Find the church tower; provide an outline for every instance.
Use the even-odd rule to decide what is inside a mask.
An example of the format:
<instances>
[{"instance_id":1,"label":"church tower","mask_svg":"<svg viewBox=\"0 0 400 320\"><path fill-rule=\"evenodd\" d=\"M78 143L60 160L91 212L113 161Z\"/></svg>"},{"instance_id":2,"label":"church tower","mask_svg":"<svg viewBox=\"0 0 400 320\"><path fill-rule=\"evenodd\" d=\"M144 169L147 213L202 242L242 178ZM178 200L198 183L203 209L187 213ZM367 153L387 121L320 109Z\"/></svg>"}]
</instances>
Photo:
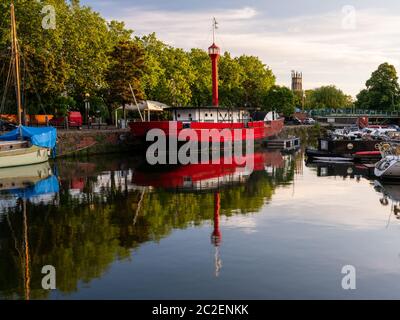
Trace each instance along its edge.
<instances>
[{"instance_id":1,"label":"church tower","mask_svg":"<svg viewBox=\"0 0 400 320\"><path fill-rule=\"evenodd\" d=\"M291 88L293 92L301 92L303 91L302 80L302 72L292 71L291 78L292 76L292 81Z\"/></svg>"}]
</instances>

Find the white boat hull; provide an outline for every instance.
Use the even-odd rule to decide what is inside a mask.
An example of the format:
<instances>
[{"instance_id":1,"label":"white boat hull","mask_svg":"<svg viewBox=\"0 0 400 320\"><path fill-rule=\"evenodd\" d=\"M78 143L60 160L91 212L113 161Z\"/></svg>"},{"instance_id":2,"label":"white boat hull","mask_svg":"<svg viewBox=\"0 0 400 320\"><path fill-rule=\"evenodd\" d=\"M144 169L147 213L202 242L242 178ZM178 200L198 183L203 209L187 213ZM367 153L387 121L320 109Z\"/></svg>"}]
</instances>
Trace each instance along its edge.
<instances>
[{"instance_id":1,"label":"white boat hull","mask_svg":"<svg viewBox=\"0 0 400 320\"><path fill-rule=\"evenodd\" d=\"M400 157L398 156L386 156L385 158L381 160L375 165L374 172L375 176L379 178L400 178Z\"/></svg>"},{"instance_id":2,"label":"white boat hull","mask_svg":"<svg viewBox=\"0 0 400 320\"><path fill-rule=\"evenodd\" d=\"M48 178L52 173L52 171L48 162L42 162L44 163L30 165L7 168L0 168L0 190L6 190L18 188L25 188L29 185L33 185L41 180Z\"/></svg>"},{"instance_id":3,"label":"white boat hull","mask_svg":"<svg viewBox=\"0 0 400 320\"><path fill-rule=\"evenodd\" d=\"M35 146L32 146L28 148L23 148L11 150L3 151L0 152L0 168L15 167L42 163L48 161L48 149Z\"/></svg>"}]
</instances>

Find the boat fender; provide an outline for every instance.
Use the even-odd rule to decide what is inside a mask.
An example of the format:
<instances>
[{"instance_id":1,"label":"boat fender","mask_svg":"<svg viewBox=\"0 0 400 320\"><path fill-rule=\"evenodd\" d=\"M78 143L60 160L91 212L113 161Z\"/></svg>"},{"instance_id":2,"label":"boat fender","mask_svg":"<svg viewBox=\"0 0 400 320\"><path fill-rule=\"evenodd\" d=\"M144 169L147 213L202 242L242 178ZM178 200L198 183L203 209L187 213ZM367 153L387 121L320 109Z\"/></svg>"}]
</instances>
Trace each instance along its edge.
<instances>
[{"instance_id":1,"label":"boat fender","mask_svg":"<svg viewBox=\"0 0 400 320\"><path fill-rule=\"evenodd\" d=\"M381 198L383 199L379 199L379 202L382 204L380 205L387 206L389 204L389 200L386 198Z\"/></svg>"},{"instance_id":2,"label":"boat fender","mask_svg":"<svg viewBox=\"0 0 400 320\"><path fill-rule=\"evenodd\" d=\"M380 198L380 202L383 206L387 206L388 204L389 203L387 198L382 198L381 200Z\"/></svg>"},{"instance_id":3,"label":"boat fender","mask_svg":"<svg viewBox=\"0 0 400 320\"><path fill-rule=\"evenodd\" d=\"M348 149L351 150L354 148L354 145L351 143L350 142L347 146Z\"/></svg>"}]
</instances>

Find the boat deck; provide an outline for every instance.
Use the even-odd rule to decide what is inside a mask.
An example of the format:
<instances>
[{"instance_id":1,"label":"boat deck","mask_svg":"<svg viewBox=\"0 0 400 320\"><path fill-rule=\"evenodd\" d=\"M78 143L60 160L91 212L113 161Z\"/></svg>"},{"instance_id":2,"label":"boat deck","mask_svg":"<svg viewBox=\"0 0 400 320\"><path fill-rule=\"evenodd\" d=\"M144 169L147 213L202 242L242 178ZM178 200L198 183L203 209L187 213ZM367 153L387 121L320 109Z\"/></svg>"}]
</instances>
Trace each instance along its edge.
<instances>
[{"instance_id":1,"label":"boat deck","mask_svg":"<svg viewBox=\"0 0 400 320\"><path fill-rule=\"evenodd\" d=\"M8 151L16 149L27 148L29 147L29 142L25 140L15 140L11 141L0 141L0 152L3 151Z\"/></svg>"}]
</instances>

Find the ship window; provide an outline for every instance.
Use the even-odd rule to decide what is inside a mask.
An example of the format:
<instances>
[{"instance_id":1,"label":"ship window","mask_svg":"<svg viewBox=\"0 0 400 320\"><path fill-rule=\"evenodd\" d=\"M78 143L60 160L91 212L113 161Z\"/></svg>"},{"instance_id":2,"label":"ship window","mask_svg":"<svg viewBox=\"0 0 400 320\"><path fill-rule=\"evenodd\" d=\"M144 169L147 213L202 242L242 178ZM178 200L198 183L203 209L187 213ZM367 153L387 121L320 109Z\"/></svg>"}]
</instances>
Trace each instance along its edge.
<instances>
[{"instance_id":1,"label":"ship window","mask_svg":"<svg viewBox=\"0 0 400 320\"><path fill-rule=\"evenodd\" d=\"M205 117L209 116L208 115L208 113L205 113Z\"/></svg>"},{"instance_id":2,"label":"ship window","mask_svg":"<svg viewBox=\"0 0 400 320\"><path fill-rule=\"evenodd\" d=\"M213 114L210 114L210 117L213 117Z\"/></svg>"},{"instance_id":3,"label":"ship window","mask_svg":"<svg viewBox=\"0 0 400 320\"><path fill-rule=\"evenodd\" d=\"M189 113L189 117L192 117L192 114Z\"/></svg>"},{"instance_id":4,"label":"ship window","mask_svg":"<svg viewBox=\"0 0 400 320\"><path fill-rule=\"evenodd\" d=\"M180 114L178 114L177 117L180 117Z\"/></svg>"}]
</instances>

